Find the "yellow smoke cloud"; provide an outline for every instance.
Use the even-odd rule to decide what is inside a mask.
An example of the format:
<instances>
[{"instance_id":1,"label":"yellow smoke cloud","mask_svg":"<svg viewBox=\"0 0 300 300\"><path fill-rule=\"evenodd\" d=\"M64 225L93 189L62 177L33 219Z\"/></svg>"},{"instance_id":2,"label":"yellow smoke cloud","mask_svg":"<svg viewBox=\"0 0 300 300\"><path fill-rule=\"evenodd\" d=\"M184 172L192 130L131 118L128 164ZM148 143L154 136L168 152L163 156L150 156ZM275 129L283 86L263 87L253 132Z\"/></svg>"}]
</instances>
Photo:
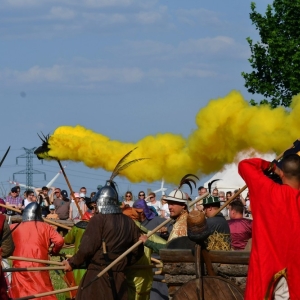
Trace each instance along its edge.
<instances>
[{"instance_id":1,"label":"yellow smoke cloud","mask_svg":"<svg viewBox=\"0 0 300 300\"><path fill-rule=\"evenodd\" d=\"M144 158L144 157L152 159L133 164L121 173L131 181L136 182L146 181L151 182L164 178L166 182L177 184L184 174L191 173L201 175L220 170L225 164L233 162L234 158L238 152L252 148L261 153L273 152L280 153L290 146L299 137L300 127L300 96L296 96L293 100L290 112L281 107L272 110L266 106L254 107L249 105L238 91L232 91L226 97L209 101L208 105L200 110L196 116L196 128L187 139L180 135L168 133L163 133L152 136L147 136L135 143L124 143L120 141L112 140L108 137L85 128L79 125L74 127L68 126L62 126L57 128L49 140L50 151L49 155L61 160L81 161L89 167L102 168L108 171L112 171L121 157L134 148L138 147L128 159Z\"/></svg>"}]
</instances>

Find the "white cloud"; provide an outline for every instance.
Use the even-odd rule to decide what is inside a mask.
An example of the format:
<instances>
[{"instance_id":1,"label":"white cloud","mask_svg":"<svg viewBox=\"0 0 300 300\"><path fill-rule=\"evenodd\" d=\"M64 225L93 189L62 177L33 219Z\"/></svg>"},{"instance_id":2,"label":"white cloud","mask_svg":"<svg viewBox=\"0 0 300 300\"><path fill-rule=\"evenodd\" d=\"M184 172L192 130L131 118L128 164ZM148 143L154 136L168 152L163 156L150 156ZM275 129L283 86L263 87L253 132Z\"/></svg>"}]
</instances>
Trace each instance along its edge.
<instances>
[{"instance_id":1,"label":"white cloud","mask_svg":"<svg viewBox=\"0 0 300 300\"><path fill-rule=\"evenodd\" d=\"M244 58L249 56L249 48L237 42L233 38L226 36L217 36L212 38L192 39L185 41L180 42L178 46L178 53L186 55L188 54L192 55L193 54L201 54L209 56L217 55L227 57Z\"/></svg>"},{"instance_id":2,"label":"white cloud","mask_svg":"<svg viewBox=\"0 0 300 300\"><path fill-rule=\"evenodd\" d=\"M162 20L163 17L161 13L160 12L150 11L147 12L145 11L141 12L140 12L135 15L136 19L138 23L146 24L150 24L155 23Z\"/></svg>"},{"instance_id":3,"label":"white cloud","mask_svg":"<svg viewBox=\"0 0 300 300\"><path fill-rule=\"evenodd\" d=\"M124 83L133 83L141 81L144 76L144 73L138 68L84 68L80 70L83 75L84 75L85 81L94 82L114 81Z\"/></svg>"},{"instance_id":4,"label":"white cloud","mask_svg":"<svg viewBox=\"0 0 300 300\"><path fill-rule=\"evenodd\" d=\"M204 9L178 9L177 14L178 20L189 25L203 24L208 25L221 25L222 23L219 17L219 14L213 11L208 10Z\"/></svg>"},{"instance_id":5,"label":"white cloud","mask_svg":"<svg viewBox=\"0 0 300 300\"><path fill-rule=\"evenodd\" d=\"M191 67L184 67L177 70L167 71L161 69L155 68L156 69L151 69L147 74L148 77L155 81L162 82L163 82L168 78L178 78L176 79L185 78L202 78L213 77L218 76L216 72L205 68L197 67L197 66L193 68Z\"/></svg>"},{"instance_id":6,"label":"white cloud","mask_svg":"<svg viewBox=\"0 0 300 300\"><path fill-rule=\"evenodd\" d=\"M29 83L48 82L56 82L60 81L64 79L64 68L60 66L56 65L52 66L54 67L48 68L42 68L38 66L35 66L26 71L19 71L7 69L2 71L0 71L0 76L1 80L15 80L19 82Z\"/></svg>"},{"instance_id":7,"label":"white cloud","mask_svg":"<svg viewBox=\"0 0 300 300\"><path fill-rule=\"evenodd\" d=\"M173 45L157 41L149 40L145 40L141 41L126 41L124 47L122 47L122 51L131 55L146 56L157 56L166 58L165 55L168 54L172 53L175 49Z\"/></svg>"},{"instance_id":8,"label":"white cloud","mask_svg":"<svg viewBox=\"0 0 300 300\"><path fill-rule=\"evenodd\" d=\"M107 67L91 68L82 67L80 68L73 66L64 66L54 65L53 67L47 68L42 68L39 66L35 66L25 71L20 71L7 69L0 71L0 78L2 82L36 83L68 83L85 82L89 83L98 82L116 82L128 84L139 82L143 79L144 73L138 68L111 68Z\"/></svg>"},{"instance_id":9,"label":"white cloud","mask_svg":"<svg viewBox=\"0 0 300 300\"><path fill-rule=\"evenodd\" d=\"M129 6L136 2L135 0L85 0L81 2L83 2L85 6L92 7L107 7L124 6Z\"/></svg>"},{"instance_id":10,"label":"white cloud","mask_svg":"<svg viewBox=\"0 0 300 300\"><path fill-rule=\"evenodd\" d=\"M145 56L149 60L167 61L174 60L186 61L189 60L205 61L206 58L219 57L241 59L249 57L249 50L246 44L244 45L239 43L232 38L227 36L218 36L216 37L212 37L197 39L191 39L182 41L177 44L173 44L150 40L134 41L125 41L125 44L111 49L113 51L119 56L119 53L122 52L122 56L129 57Z\"/></svg>"},{"instance_id":11,"label":"white cloud","mask_svg":"<svg viewBox=\"0 0 300 300\"><path fill-rule=\"evenodd\" d=\"M128 21L126 16L122 14L116 13L111 14L97 13L83 13L82 15L84 19L88 22L93 22L98 24L102 26L104 26L116 24L123 24L127 22Z\"/></svg>"},{"instance_id":12,"label":"white cloud","mask_svg":"<svg viewBox=\"0 0 300 300\"><path fill-rule=\"evenodd\" d=\"M66 20L74 19L76 15L75 11L71 9L62 7L52 7L50 11L50 18Z\"/></svg>"}]
</instances>

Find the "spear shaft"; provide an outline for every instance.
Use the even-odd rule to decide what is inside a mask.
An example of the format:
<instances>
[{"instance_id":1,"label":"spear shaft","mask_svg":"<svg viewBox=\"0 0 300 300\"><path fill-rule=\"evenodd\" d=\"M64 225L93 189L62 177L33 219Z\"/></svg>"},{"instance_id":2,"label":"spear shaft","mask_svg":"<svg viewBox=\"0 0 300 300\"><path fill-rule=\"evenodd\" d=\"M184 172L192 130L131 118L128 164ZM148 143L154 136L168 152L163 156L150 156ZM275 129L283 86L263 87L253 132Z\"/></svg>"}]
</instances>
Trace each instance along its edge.
<instances>
[{"instance_id":1,"label":"spear shaft","mask_svg":"<svg viewBox=\"0 0 300 300\"><path fill-rule=\"evenodd\" d=\"M77 200L74 194L74 192L69 181L62 165L60 161L60 160L57 159L57 161L59 165L63 175L66 181L70 191L71 195L74 200L76 205L81 218L82 220L83 214L81 210Z\"/></svg>"}]
</instances>

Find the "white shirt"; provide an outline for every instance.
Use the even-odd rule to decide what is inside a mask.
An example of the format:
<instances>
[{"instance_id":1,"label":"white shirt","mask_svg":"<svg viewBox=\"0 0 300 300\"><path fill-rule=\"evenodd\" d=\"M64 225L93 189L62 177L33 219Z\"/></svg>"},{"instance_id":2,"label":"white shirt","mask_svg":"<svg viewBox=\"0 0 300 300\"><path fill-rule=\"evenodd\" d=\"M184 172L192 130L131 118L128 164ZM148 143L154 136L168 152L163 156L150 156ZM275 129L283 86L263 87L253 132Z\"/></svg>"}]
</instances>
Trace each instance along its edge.
<instances>
[{"instance_id":1,"label":"white shirt","mask_svg":"<svg viewBox=\"0 0 300 300\"><path fill-rule=\"evenodd\" d=\"M161 215L160 209L161 211L162 206L161 202L156 200L155 203L149 202L146 204L149 206L153 206L156 210L159 216Z\"/></svg>"}]
</instances>

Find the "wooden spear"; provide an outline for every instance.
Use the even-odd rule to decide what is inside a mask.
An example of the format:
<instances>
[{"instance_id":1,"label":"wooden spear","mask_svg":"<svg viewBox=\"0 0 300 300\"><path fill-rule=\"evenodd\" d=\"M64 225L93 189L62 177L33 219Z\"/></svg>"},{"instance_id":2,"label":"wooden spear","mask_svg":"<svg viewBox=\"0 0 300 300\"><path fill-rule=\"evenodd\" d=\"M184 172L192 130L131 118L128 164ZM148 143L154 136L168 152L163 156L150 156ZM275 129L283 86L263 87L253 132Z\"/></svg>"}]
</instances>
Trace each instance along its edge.
<instances>
[{"instance_id":1,"label":"wooden spear","mask_svg":"<svg viewBox=\"0 0 300 300\"><path fill-rule=\"evenodd\" d=\"M9 146L6 152L0 162L0 167L1 167L10 149L10 146Z\"/></svg>"},{"instance_id":2,"label":"wooden spear","mask_svg":"<svg viewBox=\"0 0 300 300\"><path fill-rule=\"evenodd\" d=\"M63 270L66 268L63 266L57 266L55 267L36 267L18 268L2 268L2 271L5 272L17 272L30 271L28 272L37 271L44 271L59 270Z\"/></svg>"},{"instance_id":3,"label":"wooden spear","mask_svg":"<svg viewBox=\"0 0 300 300\"><path fill-rule=\"evenodd\" d=\"M85 286L80 288L83 289L87 287L99 278L115 265L120 261L133 250L141 244L144 243L140 240L139 240L132 246L105 268L92 280ZM147 233L147 237L149 237L151 236L168 223L172 221L172 219L170 218L168 219L167 219L162 223L152 230ZM207 192L196 200L195 200L188 204L189 207L193 206L194 204L209 195L209 193Z\"/></svg>"},{"instance_id":4,"label":"wooden spear","mask_svg":"<svg viewBox=\"0 0 300 300\"><path fill-rule=\"evenodd\" d=\"M31 295L19 298L15 298L14 300L27 300L35 298L39 298L56 294L67 292L75 290L79 289L78 288L78 286L74 286L74 287L62 289L54 291L46 292L38 294Z\"/></svg>"},{"instance_id":5,"label":"wooden spear","mask_svg":"<svg viewBox=\"0 0 300 300\"><path fill-rule=\"evenodd\" d=\"M72 229L72 228L61 224L53 221L49 219L45 218L42 219L47 223L60 227L70 230ZM22 212L22 211L16 208L14 208L8 205L2 204L0 202L0 206L13 211L17 212L21 214Z\"/></svg>"},{"instance_id":6,"label":"wooden spear","mask_svg":"<svg viewBox=\"0 0 300 300\"><path fill-rule=\"evenodd\" d=\"M60 161L60 160L57 159L57 161L63 174L69 188L71 195L74 200L82 220L83 214L81 210L80 207L76 198L73 190L69 181L62 165Z\"/></svg>"},{"instance_id":7,"label":"wooden spear","mask_svg":"<svg viewBox=\"0 0 300 300\"><path fill-rule=\"evenodd\" d=\"M62 262L46 260L37 259L24 257L11 256L7 258L11 260L16 260L32 262L38 263L49 264L60 266L64 266L64 264Z\"/></svg>"}]
</instances>

